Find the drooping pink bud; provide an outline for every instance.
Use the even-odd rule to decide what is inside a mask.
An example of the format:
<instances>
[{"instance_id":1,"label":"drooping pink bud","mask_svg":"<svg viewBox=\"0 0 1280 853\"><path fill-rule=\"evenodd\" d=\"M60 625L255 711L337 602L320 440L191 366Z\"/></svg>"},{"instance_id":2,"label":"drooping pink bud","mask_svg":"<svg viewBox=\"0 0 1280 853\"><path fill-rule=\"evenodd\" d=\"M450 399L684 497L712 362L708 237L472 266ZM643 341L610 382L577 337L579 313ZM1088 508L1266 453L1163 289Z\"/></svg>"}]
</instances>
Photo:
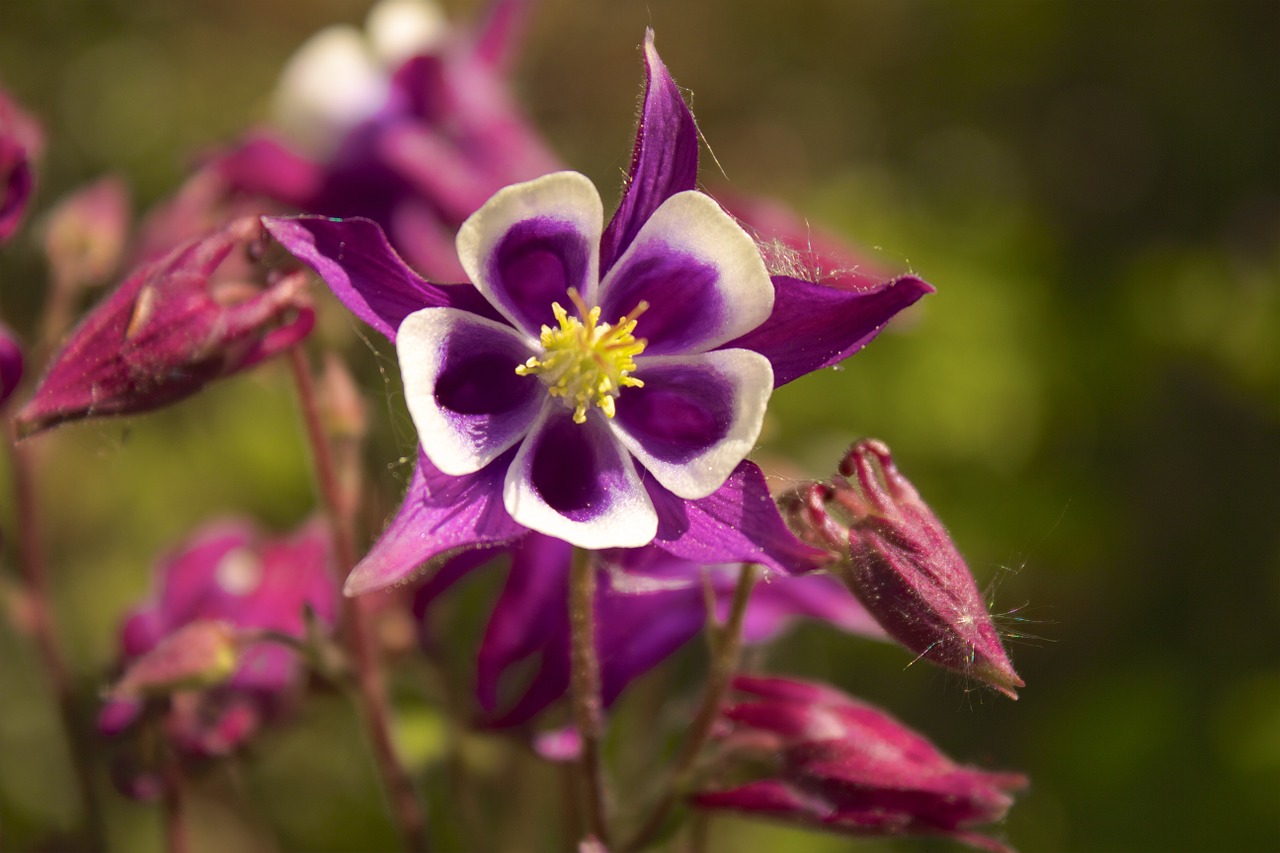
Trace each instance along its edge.
<instances>
[{"instance_id":1,"label":"drooping pink bud","mask_svg":"<svg viewBox=\"0 0 1280 853\"><path fill-rule=\"evenodd\" d=\"M211 687L227 680L238 668L242 642L234 626L224 621L215 619L199 619L183 626L163 639L153 648L131 663L120 680L109 691L114 698L134 699L154 695L165 695L176 691Z\"/></svg>"},{"instance_id":2,"label":"drooping pink bud","mask_svg":"<svg viewBox=\"0 0 1280 853\"><path fill-rule=\"evenodd\" d=\"M146 412L191 396L213 380L241 371L301 341L313 326L313 312L305 300L306 276L299 272L280 275L261 288L240 279L215 278L236 248L253 249L263 240L261 225L254 217L234 221L218 232L183 244L159 260L143 265L86 317L54 359L33 397L15 418L20 435L26 436L61 423L85 418Z\"/></svg>"},{"instance_id":3,"label":"drooping pink bud","mask_svg":"<svg viewBox=\"0 0 1280 853\"><path fill-rule=\"evenodd\" d=\"M1027 780L1019 774L990 772L955 764L926 739L881 710L829 687L786 679L738 676L733 685L744 700L726 709L724 717L734 725L726 740L732 754L751 759L767 758L774 762L774 778L757 779L739 787L700 793L692 801L700 808L723 809L860 836L939 835L992 852L1008 850L997 840L969 829L1002 820L1012 803L1011 793L1025 786Z\"/></svg>"},{"instance_id":4,"label":"drooping pink bud","mask_svg":"<svg viewBox=\"0 0 1280 853\"><path fill-rule=\"evenodd\" d=\"M17 229L35 184L33 162L38 156L43 146L43 134L37 122L23 111L4 90L0 88L0 245L7 241Z\"/></svg>"},{"instance_id":5,"label":"drooping pink bud","mask_svg":"<svg viewBox=\"0 0 1280 853\"><path fill-rule=\"evenodd\" d=\"M4 324L0 322L0 405L1 407L17 387L22 378L24 365L22 352L14 335Z\"/></svg>"},{"instance_id":6,"label":"drooping pink bud","mask_svg":"<svg viewBox=\"0 0 1280 853\"><path fill-rule=\"evenodd\" d=\"M1012 667L974 579L943 525L895 466L886 444L868 439L853 445L840 464L840 477L790 494L783 502L794 525L813 541L832 548L843 557L838 573L891 637L924 659L982 680L1014 700L1024 683Z\"/></svg>"},{"instance_id":7,"label":"drooping pink bud","mask_svg":"<svg viewBox=\"0 0 1280 853\"><path fill-rule=\"evenodd\" d=\"M44 243L46 255L52 268L55 285L75 288L99 284L112 275L120 264L128 232L130 214L128 188L119 177L109 176L79 189L59 202L46 216L44 222Z\"/></svg>"}]
</instances>

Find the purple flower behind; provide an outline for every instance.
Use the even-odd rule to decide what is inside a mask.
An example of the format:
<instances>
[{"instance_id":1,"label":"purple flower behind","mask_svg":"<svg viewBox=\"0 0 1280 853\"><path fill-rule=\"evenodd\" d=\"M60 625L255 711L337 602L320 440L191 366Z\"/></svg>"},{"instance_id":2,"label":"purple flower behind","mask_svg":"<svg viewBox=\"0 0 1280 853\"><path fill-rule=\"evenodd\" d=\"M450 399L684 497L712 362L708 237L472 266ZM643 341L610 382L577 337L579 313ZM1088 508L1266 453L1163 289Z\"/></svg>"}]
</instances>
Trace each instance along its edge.
<instances>
[{"instance_id":1,"label":"purple flower behind","mask_svg":"<svg viewBox=\"0 0 1280 853\"><path fill-rule=\"evenodd\" d=\"M161 258L139 268L85 317L53 360L34 395L15 418L20 434L28 435L65 422L91 417L137 413L152 410L192 395L213 380L239 372L303 340L313 324L313 312L305 300L306 276L299 273L283 275L263 289L249 283L239 270L221 270L236 249L249 249L261 240L261 228L256 218L234 221L219 231L179 246Z\"/></svg>"},{"instance_id":2,"label":"purple flower behind","mask_svg":"<svg viewBox=\"0 0 1280 853\"><path fill-rule=\"evenodd\" d=\"M573 546L536 533L523 538L512 551L511 566L487 625L477 661L476 692L480 725L498 729L529 726L542 712L567 694L570 675L570 629L566 604ZM704 579L711 583L718 620L726 618L741 566L703 566L677 558L655 548L601 552L602 573L596 596L597 651L601 667L603 704L610 707L630 683L655 667L702 631L708 620ZM824 575L794 576L767 576L756 585L745 616L743 638L749 644L766 644L799 618L819 619L852 633L883 640L884 634L852 595L835 579ZM414 607L422 622L423 643L438 644L431 630L430 604L489 557L483 552L470 552L450 562L420 589ZM517 673L531 661L537 661L533 674L522 679Z\"/></svg>"},{"instance_id":3,"label":"purple flower behind","mask_svg":"<svg viewBox=\"0 0 1280 853\"><path fill-rule=\"evenodd\" d=\"M772 764L775 775L734 788L700 792L692 801L699 808L731 811L859 836L937 835L995 853L1009 849L995 839L972 831L970 827L1002 821L1013 801L1010 793L1026 786L1026 777L1012 773L994 773L955 764L923 737L884 712L827 686L780 678L740 676L733 681L741 700L724 711L724 720L732 726L725 739L729 759L742 758L748 766L762 758Z\"/></svg>"},{"instance_id":4,"label":"purple flower behind","mask_svg":"<svg viewBox=\"0 0 1280 853\"><path fill-rule=\"evenodd\" d=\"M377 221L410 264L434 277L457 281L463 274L452 244L457 227L501 187L557 170L559 164L511 100L504 74L524 12L525 0L496 0L477 34L446 25L432 4L385 0L370 13L367 39L353 28L331 28L320 33L300 51L286 70L278 100L286 124L293 126L301 140L295 144L270 131L258 131L230 151L216 157L209 166L233 190L273 200L293 209L329 216L364 217Z\"/></svg>"},{"instance_id":5,"label":"purple flower behind","mask_svg":"<svg viewBox=\"0 0 1280 853\"><path fill-rule=\"evenodd\" d=\"M156 590L151 600L134 610L123 624L121 635L121 663L148 661L151 669L121 683L125 687L106 703L98 719L101 732L113 736L131 727L144 711L142 701L132 697L189 671L192 678L219 676L220 686L175 695L165 719L166 730L177 746L194 755L215 755L231 751L271 715L280 712L299 685L300 670L296 652L278 643L253 639L258 632L271 631L305 640L308 609L323 628L331 631L338 619L338 597L327 526L313 521L285 539L264 538L249 522L233 520L208 525L179 549L162 559L156 570ZM235 652L235 671L225 672L226 655Z\"/></svg>"},{"instance_id":6,"label":"purple flower behind","mask_svg":"<svg viewBox=\"0 0 1280 853\"><path fill-rule=\"evenodd\" d=\"M43 148L43 134L37 122L25 113L6 91L0 88L0 244L5 243L17 230L34 187L34 162Z\"/></svg>"},{"instance_id":7,"label":"purple flower behind","mask_svg":"<svg viewBox=\"0 0 1280 853\"><path fill-rule=\"evenodd\" d=\"M605 227L598 194L580 174L558 173L501 191L462 226L458 252L473 284L436 286L408 270L373 222L311 218L266 220L269 230L296 256L316 269L352 312L397 343L409 405L421 442L419 468L399 515L349 578L347 594L371 591L406 578L431 558L478 545L508 544L530 528L593 549L654 544L675 556L704 564L751 561L785 573L819 566L821 554L798 543L782 524L758 468L742 459L756 438L770 388L836 362L865 345L895 313L932 289L912 275L853 293L782 275L769 278L753 241L708 197L695 191L698 139L692 116L654 47L651 32L645 42L647 86L627 187L617 212Z\"/></svg>"},{"instance_id":8,"label":"purple flower behind","mask_svg":"<svg viewBox=\"0 0 1280 853\"><path fill-rule=\"evenodd\" d=\"M867 439L852 446L839 467L842 477L794 491L783 499L795 526L813 544L825 544L843 556L836 571L890 635L909 650L934 663L981 679L1015 700L1024 683L1014 671L971 573L943 526L907 479L899 473L884 443Z\"/></svg>"}]
</instances>

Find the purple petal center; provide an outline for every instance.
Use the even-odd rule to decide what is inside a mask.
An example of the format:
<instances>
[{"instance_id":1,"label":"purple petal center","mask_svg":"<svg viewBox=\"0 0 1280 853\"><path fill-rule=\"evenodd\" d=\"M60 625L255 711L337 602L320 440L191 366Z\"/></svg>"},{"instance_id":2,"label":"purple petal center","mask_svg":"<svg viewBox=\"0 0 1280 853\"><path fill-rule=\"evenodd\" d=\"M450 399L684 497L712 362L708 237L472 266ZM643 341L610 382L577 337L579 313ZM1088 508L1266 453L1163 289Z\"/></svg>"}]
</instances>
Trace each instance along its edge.
<instances>
[{"instance_id":1,"label":"purple petal center","mask_svg":"<svg viewBox=\"0 0 1280 853\"><path fill-rule=\"evenodd\" d=\"M536 335L541 326L556 324L551 307L553 301L567 305L566 292L571 286L584 293L593 282L587 281L591 251L586 239L573 223L546 217L538 217L518 222L504 235L491 256L489 274L499 299L504 301L526 331Z\"/></svg>"}]
</instances>

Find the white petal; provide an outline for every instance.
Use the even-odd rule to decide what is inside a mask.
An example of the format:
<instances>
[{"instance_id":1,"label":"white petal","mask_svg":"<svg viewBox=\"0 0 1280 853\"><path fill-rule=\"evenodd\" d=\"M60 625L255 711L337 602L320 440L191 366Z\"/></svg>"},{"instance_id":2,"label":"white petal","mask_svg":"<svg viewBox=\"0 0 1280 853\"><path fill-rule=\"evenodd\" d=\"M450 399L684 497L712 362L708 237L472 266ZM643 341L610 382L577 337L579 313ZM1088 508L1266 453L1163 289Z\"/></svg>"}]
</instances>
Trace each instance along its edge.
<instances>
[{"instance_id":1,"label":"white petal","mask_svg":"<svg viewBox=\"0 0 1280 853\"><path fill-rule=\"evenodd\" d=\"M632 311L642 299L650 306L639 321L634 335L650 341L649 354L660 355L707 351L730 341L761 325L773 309L774 288L755 242L713 199L697 191L686 191L669 197L647 220L627 250L607 274L601 285L600 300L606 321Z\"/></svg>"},{"instance_id":2,"label":"white petal","mask_svg":"<svg viewBox=\"0 0 1280 853\"><path fill-rule=\"evenodd\" d=\"M453 308L426 308L407 316L399 328L396 343L407 405L427 457L443 473L454 476L476 472L518 442L532 425L546 395L538 378L517 376L514 369L535 353L523 336L509 326Z\"/></svg>"},{"instance_id":3,"label":"white petal","mask_svg":"<svg viewBox=\"0 0 1280 853\"><path fill-rule=\"evenodd\" d=\"M617 415L609 424L619 440L659 483L679 497L689 500L704 498L717 490L756 444L774 383L771 363L761 354L743 349L730 349L685 356L637 358L636 378L646 382L643 388L625 388L617 400Z\"/></svg>"},{"instance_id":4,"label":"white petal","mask_svg":"<svg viewBox=\"0 0 1280 853\"><path fill-rule=\"evenodd\" d=\"M431 0L381 0L369 11L365 28L373 52L385 68L391 70L413 56L433 53L439 49L449 35L449 24L439 5Z\"/></svg>"},{"instance_id":5,"label":"white petal","mask_svg":"<svg viewBox=\"0 0 1280 853\"><path fill-rule=\"evenodd\" d=\"M558 172L500 190L462 224L456 239L460 263L474 285L515 326L537 339L542 323L554 325L550 303L558 301L568 310L565 289L574 286L591 305L598 284L599 245L603 224L603 207L598 193L588 178L576 172ZM527 266L521 263L533 254L537 255ZM561 264L555 275L547 269ZM520 251L511 248L514 241Z\"/></svg>"},{"instance_id":6,"label":"white petal","mask_svg":"<svg viewBox=\"0 0 1280 853\"><path fill-rule=\"evenodd\" d=\"M521 446L508 471L504 487L504 506L513 519L526 527L586 549L642 547L652 541L657 531L658 517L629 454L616 441L598 414L592 413L584 424L574 424L570 411L558 401L550 400Z\"/></svg>"},{"instance_id":7,"label":"white petal","mask_svg":"<svg viewBox=\"0 0 1280 853\"><path fill-rule=\"evenodd\" d=\"M371 61L361 31L347 25L334 25L317 32L297 50L284 66L275 95L274 106L278 124L294 141L316 155L331 153L347 130L376 113L385 104L388 88L387 76Z\"/></svg>"}]
</instances>

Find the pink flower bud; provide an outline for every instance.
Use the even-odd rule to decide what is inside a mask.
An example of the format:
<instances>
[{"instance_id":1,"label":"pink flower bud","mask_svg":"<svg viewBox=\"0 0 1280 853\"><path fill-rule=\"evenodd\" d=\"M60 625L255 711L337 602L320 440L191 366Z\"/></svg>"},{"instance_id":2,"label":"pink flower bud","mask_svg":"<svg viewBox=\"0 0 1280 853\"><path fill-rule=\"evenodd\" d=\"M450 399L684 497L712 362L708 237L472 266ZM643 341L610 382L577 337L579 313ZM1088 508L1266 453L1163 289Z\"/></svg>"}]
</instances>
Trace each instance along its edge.
<instances>
[{"instance_id":1,"label":"pink flower bud","mask_svg":"<svg viewBox=\"0 0 1280 853\"><path fill-rule=\"evenodd\" d=\"M1012 667L979 590L965 562L939 520L894 465L888 447L875 439L856 443L841 462L839 478L792 493L783 503L793 523L809 540L831 547L844 558L837 572L890 636L923 659L980 679L1013 699L1024 683Z\"/></svg>"},{"instance_id":2,"label":"pink flower bud","mask_svg":"<svg viewBox=\"0 0 1280 853\"><path fill-rule=\"evenodd\" d=\"M927 740L886 713L827 686L783 679L739 676L733 686L747 700L726 709L725 716L735 727L726 740L733 756L759 758L762 747L772 746L775 778L758 779L732 789L703 792L693 800L700 808L725 809L860 836L936 834L991 851L1007 850L995 839L969 831L969 827L1001 821L1012 803L1010 792L1025 786L1026 778L1018 774L989 772L955 764Z\"/></svg>"},{"instance_id":3,"label":"pink flower bud","mask_svg":"<svg viewBox=\"0 0 1280 853\"><path fill-rule=\"evenodd\" d=\"M136 698L152 695L163 695L177 691L210 687L226 681L238 668L242 643L234 627L220 620L200 619L183 626L165 638L152 649L131 663L123 676L110 691L115 698Z\"/></svg>"},{"instance_id":4,"label":"pink flower bud","mask_svg":"<svg viewBox=\"0 0 1280 853\"><path fill-rule=\"evenodd\" d=\"M130 213L128 188L118 177L107 177L80 189L58 203L45 219L44 232L45 251L54 273L53 277L58 286L75 287L98 284L106 280L120 264L128 231Z\"/></svg>"},{"instance_id":5,"label":"pink flower bud","mask_svg":"<svg viewBox=\"0 0 1280 853\"><path fill-rule=\"evenodd\" d=\"M210 381L241 371L303 340L313 324L313 313L303 297L307 278L300 273L281 275L263 288L239 281L215 280L215 275L236 248L254 248L262 238L261 226L255 218L238 220L209 236L186 243L160 259L142 266L87 316L54 359L33 397L14 419L23 437L70 420L150 411L196 393Z\"/></svg>"}]
</instances>

